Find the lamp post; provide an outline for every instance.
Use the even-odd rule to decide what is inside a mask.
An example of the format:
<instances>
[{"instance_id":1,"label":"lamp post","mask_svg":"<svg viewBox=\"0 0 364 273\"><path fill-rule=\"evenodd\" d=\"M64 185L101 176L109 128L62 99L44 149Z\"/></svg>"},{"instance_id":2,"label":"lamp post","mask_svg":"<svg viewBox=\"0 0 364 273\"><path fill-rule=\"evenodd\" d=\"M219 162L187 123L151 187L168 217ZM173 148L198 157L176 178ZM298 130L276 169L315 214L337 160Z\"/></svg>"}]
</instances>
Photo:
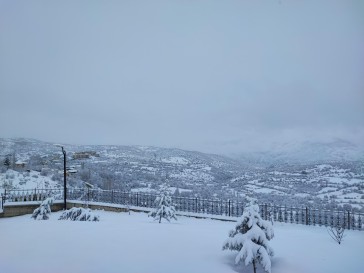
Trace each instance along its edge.
<instances>
[{"instance_id":1,"label":"lamp post","mask_svg":"<svg viewBox=\"0 0 364 273\"><path fill-rule=\"evenodd\" d=\"M61 147L64 158L64 210L67 210L66 200L67 198L67 194L66 177L66 152L63 146L58 144L57 144L54 146Z\"/></svg>"}]
</instances>

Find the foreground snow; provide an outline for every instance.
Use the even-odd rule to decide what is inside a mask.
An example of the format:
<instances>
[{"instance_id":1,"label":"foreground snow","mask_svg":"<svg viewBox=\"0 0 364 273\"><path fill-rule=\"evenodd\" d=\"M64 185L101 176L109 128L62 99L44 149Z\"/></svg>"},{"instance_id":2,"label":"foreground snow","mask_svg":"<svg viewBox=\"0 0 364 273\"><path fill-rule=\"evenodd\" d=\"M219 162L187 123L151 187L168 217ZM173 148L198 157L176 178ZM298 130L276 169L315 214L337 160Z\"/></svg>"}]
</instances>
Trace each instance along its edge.
<instances>
[{"instance_id":1,"label":"foreground snow","mask_svg":"<svg viewBox=\"0 0 364 273\"><path fill-rule=\"evenodd\" d=\"M187 273L221 273L252 272L252 266L234 265L236 252L222 251L223 242L227 239L229 230L233 228L236 223L182 217L176 222L159 224L143 213L124 213L100 212L100 222L86 222L58 221L59 213L52 213L49 221L35 221L28 215L14 218L0 219L0 258L1 272L12 273L64 273L68 272L77 273ZM362 257L364 250L364 232L348 231L341 246L335 243L329 236L325 228L275 223L275 237L270 243L276 254L272 259L272 273L356 273L363 272L364 264ZM260 266L258 272L264 272Z\"/></svg>"}]
</instances>

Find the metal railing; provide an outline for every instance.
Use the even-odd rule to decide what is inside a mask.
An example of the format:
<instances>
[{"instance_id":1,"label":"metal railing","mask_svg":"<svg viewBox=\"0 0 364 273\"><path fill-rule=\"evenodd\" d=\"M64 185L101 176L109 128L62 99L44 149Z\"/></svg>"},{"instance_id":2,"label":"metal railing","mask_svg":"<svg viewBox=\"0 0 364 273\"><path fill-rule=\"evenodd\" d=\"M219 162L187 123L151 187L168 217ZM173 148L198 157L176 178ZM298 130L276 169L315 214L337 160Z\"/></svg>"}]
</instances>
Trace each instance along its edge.
<instances>
[{"instance_id":1,"label":"metal railing","mask_svg":"<svg viewBox=\"0 0 364 273\"><path fill-rule=\"evenodd\" d=\"M48 189L38 189L16 190L5 190L5 192L3 196L3 203L14 202L23 202L38 201L42 201L49 197L53 196L56 200L61 200L61 199L63 195L63 189L58 189L50 188Z\"/></svg>"},{"instance_id":2,"label":"metal railing","mask_svg":"<svg viewBox=\"0 0 364 273\"><path fill-rule=\"evenodd\" d=\"M276 206L273 204L260 204L260 213L263 219L286 223L323 226L342 226L347 229L364 230L363 223L363 214L349 211L329 210L322 210L308 207L296 208L297 207ZM155 208L155 200L158 195L154 194L133 192L128 192L113 190L83 189L68 189L68 200L77 200L87 202L94 202L107 203L148 208ZM180 197L172 196L172 201L177 211L201 214L217 215L227 217L238 217L242 215L245 205L242 201L234 200L207 199ZM3 199L6 202L16 202L41 201L50 196L54 196L56 200L62 200L63 193L63 189L35 189L31 190L7 190Z\"/></svg>"}]
</instances>

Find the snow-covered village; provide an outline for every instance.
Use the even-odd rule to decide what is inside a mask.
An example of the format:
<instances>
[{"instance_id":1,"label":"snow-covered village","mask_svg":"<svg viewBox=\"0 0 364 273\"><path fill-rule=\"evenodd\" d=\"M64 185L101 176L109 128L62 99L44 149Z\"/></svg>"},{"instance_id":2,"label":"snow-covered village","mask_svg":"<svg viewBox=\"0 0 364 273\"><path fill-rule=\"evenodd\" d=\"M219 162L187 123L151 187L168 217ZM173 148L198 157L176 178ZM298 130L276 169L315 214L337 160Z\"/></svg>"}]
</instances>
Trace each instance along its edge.
<instances>
[{"instance_id":1,"label":"snow-covered village","mask_svg":"<svg viewBox=\"0 0 364 273\"><path fill-rule=\"evenodd\" d=\"M356 0L282 0L122 1L102 0L82 1L0 0L0 273L350 273L364 273L364 3Z\"/></svg>"}]
</instances>

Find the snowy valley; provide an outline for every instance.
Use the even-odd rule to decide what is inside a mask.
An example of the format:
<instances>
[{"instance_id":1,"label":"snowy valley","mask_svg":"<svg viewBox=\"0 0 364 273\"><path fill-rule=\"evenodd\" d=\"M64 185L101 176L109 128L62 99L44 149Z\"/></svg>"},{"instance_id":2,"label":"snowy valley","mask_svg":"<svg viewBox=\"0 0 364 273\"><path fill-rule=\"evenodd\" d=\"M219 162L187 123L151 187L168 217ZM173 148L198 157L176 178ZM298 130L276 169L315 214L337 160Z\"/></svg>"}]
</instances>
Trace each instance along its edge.
<instances>
[{"instance_id":1,"label":"snowy valley","mask_svg":"<svg viewBox=\"0 0 364 273\"><path fill-rule=\"evenodd\" d=\"M67 152L68 186L73 187L82 187L85 181L101 189L149 193L155 193L161 184L167 182L171 187L172 193L178 196L203 198L207 199L242 200L246 196L256 198L261 203L272 203L276 205L299 207L308 206L316 208L354 210L364 212L364 166L361 160L317 162L291 163L277 161L270 161L264 164L260 161L235 159L222 156L182 150L153 147L133 146L106 146L64 145ZM8 169L3 164L0 176L0 187L4 189L27 189L60 187L63 182L63 156L59 148L50 143L27 139L0 139L1 159L3 163L6 157L13 161L13 167Z\"/></svg>"}]
</instances>

